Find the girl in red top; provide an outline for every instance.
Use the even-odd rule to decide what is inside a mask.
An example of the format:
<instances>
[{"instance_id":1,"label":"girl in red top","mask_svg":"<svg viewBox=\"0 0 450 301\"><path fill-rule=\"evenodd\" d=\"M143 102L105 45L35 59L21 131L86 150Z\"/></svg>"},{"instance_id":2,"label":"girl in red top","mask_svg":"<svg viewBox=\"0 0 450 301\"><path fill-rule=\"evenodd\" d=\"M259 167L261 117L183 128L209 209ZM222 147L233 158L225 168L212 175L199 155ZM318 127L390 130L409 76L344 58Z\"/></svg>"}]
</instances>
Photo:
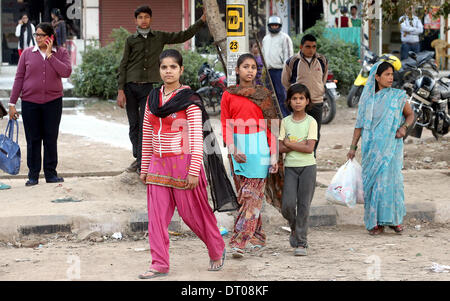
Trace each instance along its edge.
<instances>
[{"instance_id":1,"label":"girl in red top","mask_svg":"<svg viewBox=\"0 0 450 301\"><path fill-rule=\"evenodd\" d=\"M279 118L275 113L270 91L262 86L255 86L254 82L257 71L257 62L252 54L243 54L238 58L236 70L238 85L229 87L223 94L221 102L221 119L224 141L228 149L234 179L238 197L238 202L241 206L235 224L232 238L229 243L232 249L234 259L243 257L246 247L250 242L250 249L256 251L262 249L267 241L262 226L261 208L265 193L266 179L270 173L276 173L278 169L277 160L277 141L268 128L267 121Z\"/></svg>"},{"instance_id":2,"label":"girl in red top","mask_svg":"<svg viewBox=\"0 0 450 301\"><path fill-rule=\"evenodd\" d=\"M188 86L183 86L180 82L180 77L184 69L181 55L177 50L169 49L162 52L159 59L160 67L160 75L164 83L159 89L155 89L150 93L144 114L142 147L141 180L147 187L148 213L148 230L152 261L150 269L138 277L142 279L147 279L167 275L169 271L169 244L168 227L176 207L183 220L191 229L207 246L210 259L209 271L219 271L223 266L225 258L225 245L217 225L215 216L208 202L207 185L205 174L202 164L203 154L202 109L190 99L197 96Z\"/></svg>"}]
</instances>

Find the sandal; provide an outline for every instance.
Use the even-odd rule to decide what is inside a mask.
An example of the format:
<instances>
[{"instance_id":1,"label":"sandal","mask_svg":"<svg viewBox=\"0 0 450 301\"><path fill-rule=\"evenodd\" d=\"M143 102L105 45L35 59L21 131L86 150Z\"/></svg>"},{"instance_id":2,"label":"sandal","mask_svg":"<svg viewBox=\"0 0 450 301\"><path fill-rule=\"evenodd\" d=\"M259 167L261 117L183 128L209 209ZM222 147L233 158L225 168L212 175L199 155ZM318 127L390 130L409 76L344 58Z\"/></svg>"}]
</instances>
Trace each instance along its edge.
<instances>
[{"instance_id":1,"label":"sandal","mask_svg":"<svg viewBox=\"0 0 450 301\"><path fill-rule=\"evenodd\" d=\"M266 247L262 245L251 245L250 248L250 253L256 254L257 253L265 249Z\"/></svg>"},{"instance_id":2,"label":"sandal","mask_svg":"<svg viewBox=\"0 0 450 301\"><path fill-rule=\"evenodd\" d=\"M377 226L379 225L376 226L370 230L369 229L369 234L372 235L378 235L384 232L384 226Z\"/></svg>"},{"instance_id":3,"label":"sandal","mask_svg":"<svg viewBox=\"0 0 450 301\"><path fill-rule=\"evenodd\" d=\"M0 182L0 190L4 190L12 188L11 187L11 186Z\"/></svg>"},{"instance_id":4,"label":"sandal","mask_svg":"<svg viewBox=\"0 0 450 301\"><path fill-rule=\"evenodd\" d=\"M403 231L404 230L402 225L398 225L396 226L390 226L388 227L392 229L397 233L402 233Z\"/></svg>"},{"instance_id":5,"label":"sandal","mask_svg":"<svg viewBox=\"0 0 450 301\"><path fill-rule=\"evenodd\" d=\"M150 279L158 277L167 276L168 274L169 273L164 273L154 270L150 269L144 273L139 275L139 279ZM148 273L152 273L151 275L147 275Z\"/></svg>"},{"instance_id":6,"label":"sandal","mask_svg":"<svg viewBox=\"0 0 450 301\"><path fill-rule=\"evenodd\" d=\"M213 260L210 260L210 266L208 270L209 271L220 271L223 267L225 262L226 256L226 248L224 248L224 249L221 260L221 264L219 266L215 267L213 267Z\"/></svg>"},{"instance_id":7,"label":"sandal","mask_svg":"<svg viewBox=\"0 0 450 301\"><path fill-rule=\"evenodd\" d=\"M233 247L232 250L232 257L235 258L242 258L244 255L244 250L241 249L236 247Z\"/></svg>"}]
</instances>

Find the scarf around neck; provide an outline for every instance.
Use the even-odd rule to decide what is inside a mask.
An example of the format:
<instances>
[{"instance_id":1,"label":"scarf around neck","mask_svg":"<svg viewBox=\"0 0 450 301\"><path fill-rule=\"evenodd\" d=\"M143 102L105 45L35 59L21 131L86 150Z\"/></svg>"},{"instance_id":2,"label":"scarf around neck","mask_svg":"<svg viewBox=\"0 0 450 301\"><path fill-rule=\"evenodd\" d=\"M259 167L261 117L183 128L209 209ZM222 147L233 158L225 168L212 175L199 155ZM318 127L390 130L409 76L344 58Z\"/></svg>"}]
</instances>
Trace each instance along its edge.
<instances>
[{"instance_id":1,"label":"scarf around neck","mask_svg":"<svg viewBox=\"0 0 450 301\"><path fill-rule=\"evenodd\" d=\"M151 113L157 117L164 118L172 114L186 109L193 104L198 106L202 112L203 135L204 145L204 156L203 156L205 171L208 181L212 199L214 206L213 210L221 212L235 210L239 207L236 195L227 175L224 165L219 145L215 136L211 125L209 121L209 117L204 107L202 98L198 93L189 88L186 88L179 91L168 101L163 105L159 107L160 99L161 87L152 89L149 95L148 100L148 106Z\"/></svg>"},{"instance_id":2,"label":"scarf around neck","mask_svg":"<svg viewBox=\"0 0 450 301\"><path fill-rule=\"evenodd\" d=\"M146 29L143 29L137 26L137 32L142 35L142 36L146 38L149 33L151 29L150 28Z\"/></svg>"},{"instance_id":3,"label":"scarf around neck","mask_svg":"<svg viewBox=\"0 0 450 301\"><path fill-rule=\"evenodd\" d=\"M228 87L227 92L234 95L242 96L247 98L261 108L263 115L266 120L276 119L280 119L281 114L279 112L279 107L275 106L271 96L272 94L268 89L264 87L259 85L252 87L242 87L238 85Z\"/></svg>"},{"instance_id":4,"label":"scarf around neck","mask_svg":"<svg viewBox=\"0 0 450 301\"><path fill-rule=\"evenodd\" d=\"M21 49L22 49L26 48L24 46L25 41L24 40L24 36L25 30L27 33L27 44L28 46L35 45L34 40L32 37L32 28L29 20L26 24L22 24L20 38L19 44Z\"/></svg>"}]
</instances>

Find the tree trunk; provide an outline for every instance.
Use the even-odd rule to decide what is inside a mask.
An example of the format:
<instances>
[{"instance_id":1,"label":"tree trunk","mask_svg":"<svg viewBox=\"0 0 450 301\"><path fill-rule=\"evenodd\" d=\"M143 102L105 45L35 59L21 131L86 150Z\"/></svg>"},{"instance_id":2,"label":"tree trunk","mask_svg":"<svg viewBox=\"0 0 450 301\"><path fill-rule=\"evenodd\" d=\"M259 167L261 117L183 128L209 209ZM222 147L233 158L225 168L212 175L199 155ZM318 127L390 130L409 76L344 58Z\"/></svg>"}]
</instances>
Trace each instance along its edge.
<instances>
[{"instance_id":1,"label":"tree trunk","mask_svg":"<svg viewBox=\"0 0 450 301\"><path fill-rule=\"evenodd\" d=\"M222 64L227 61L227 43L226 39L227 37L225 24L222 20L217 2L217 0L203 0L203 5L206 11L207 17L207 24L210 32L213 37L215 43L219 46L221 54L223 60ZM226 64L224 68L226 71Z\"/></svg>"}]
</instances>

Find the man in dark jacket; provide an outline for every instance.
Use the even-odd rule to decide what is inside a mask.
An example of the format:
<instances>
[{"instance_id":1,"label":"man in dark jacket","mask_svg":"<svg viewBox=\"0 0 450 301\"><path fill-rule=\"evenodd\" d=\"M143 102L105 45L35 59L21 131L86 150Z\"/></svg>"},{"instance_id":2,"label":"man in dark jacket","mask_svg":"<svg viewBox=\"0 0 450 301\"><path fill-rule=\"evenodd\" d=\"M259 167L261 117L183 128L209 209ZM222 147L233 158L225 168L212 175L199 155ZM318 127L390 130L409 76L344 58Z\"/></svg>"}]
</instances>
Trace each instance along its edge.
<instances>
[{"instance_id":1,"label":"man in dark jacket","mask_svg":"<svg viewBox=\"0 0 450 301\"><path fill-rule=\"evenodd\" d=\"M194 25L190 26L187 30L178 32L171 32L155 31L150 28L152 20L152 10L147 6L140 6L135 12L137 31L126 39L123 56L119 69L118 90L117 104L122 108L126 107L129 124L129 135L132 145L133 151L133 155L136 159L127 169L127 171L140 173L142 145L142 125L147 97L152 89L154 84L160 82L159 67L159 56L163 49L165 44L183 43L191 38L199 31L206 21L205 13Z\"/></svg>"}]
</instances>

